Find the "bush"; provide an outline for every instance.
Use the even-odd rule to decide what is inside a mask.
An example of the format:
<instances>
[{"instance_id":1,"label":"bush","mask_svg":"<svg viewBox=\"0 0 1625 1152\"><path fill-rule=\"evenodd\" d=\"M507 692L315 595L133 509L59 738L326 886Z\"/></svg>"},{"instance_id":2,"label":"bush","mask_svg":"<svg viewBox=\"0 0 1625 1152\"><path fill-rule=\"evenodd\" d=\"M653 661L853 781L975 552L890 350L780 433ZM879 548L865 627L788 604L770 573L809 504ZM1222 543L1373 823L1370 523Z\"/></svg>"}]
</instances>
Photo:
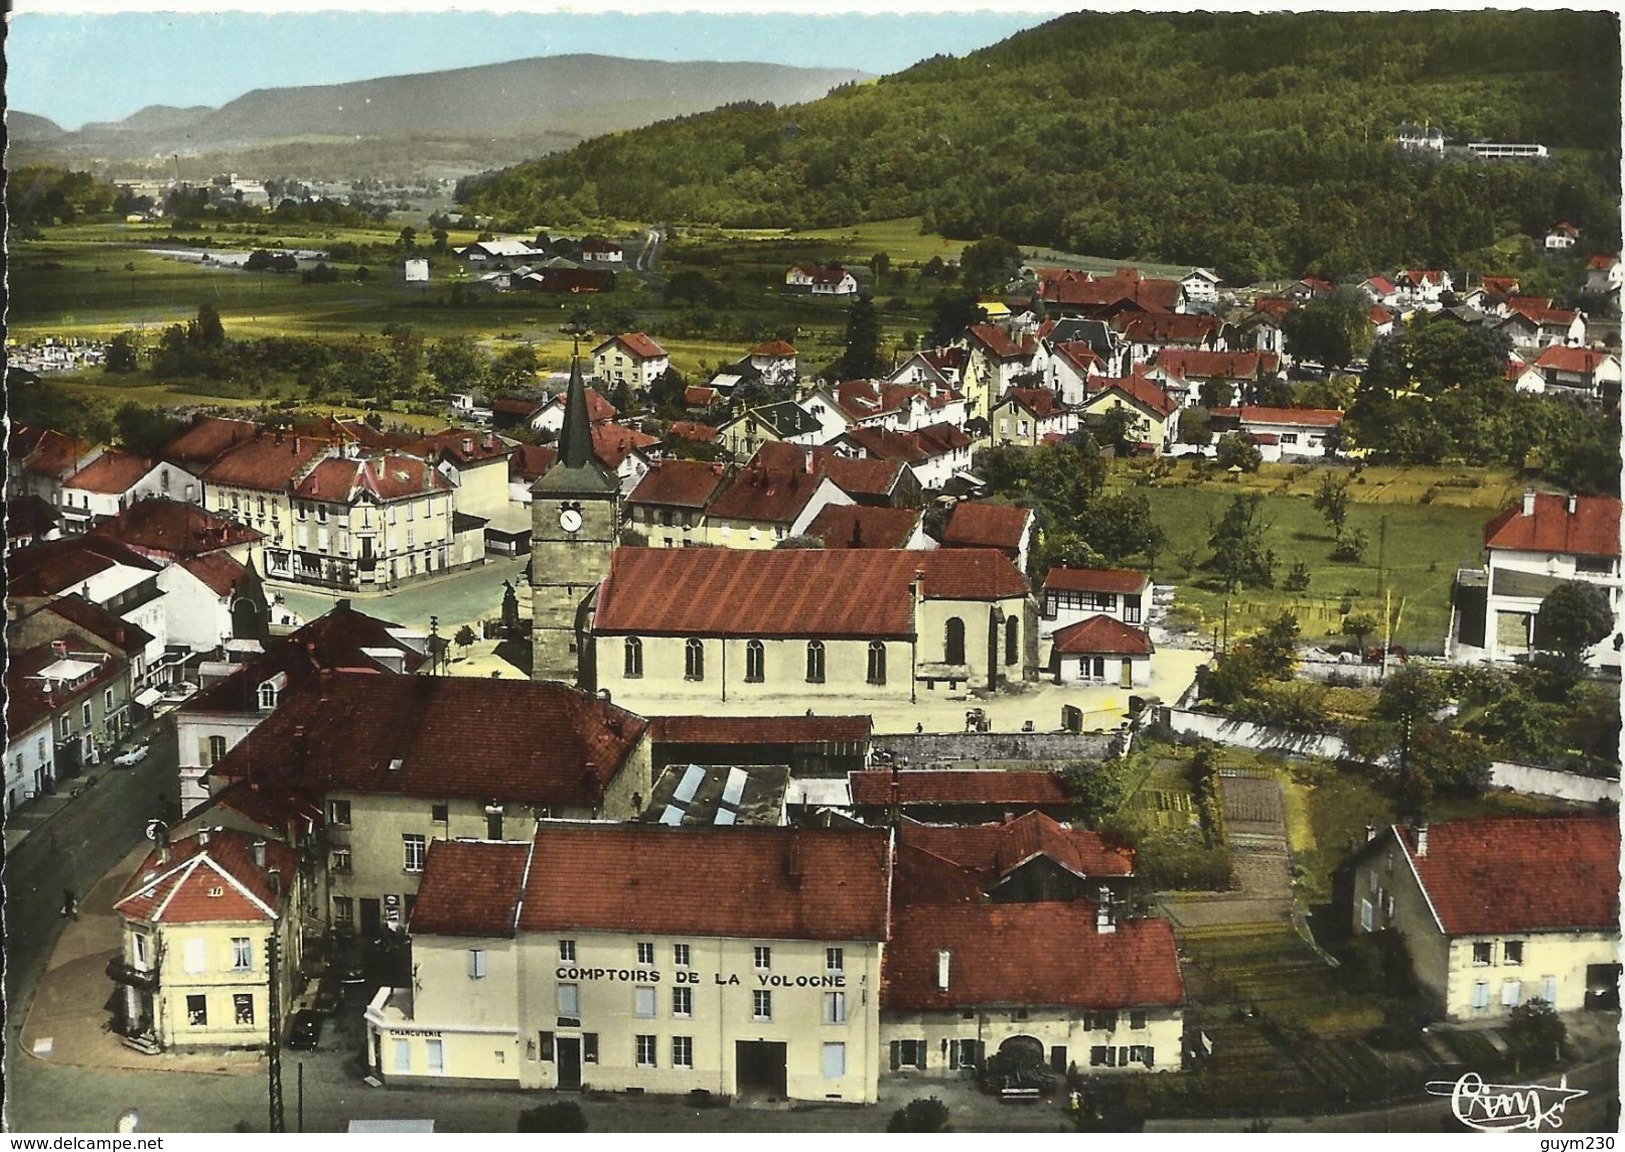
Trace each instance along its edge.
<instances>
[{"instance_id":1,"label":"bush","mask_svg":"<svg viewBox=\"0 0 1625 1152\"><path fill-rule=\"evenodd\" d=\"M517 1131L532 1133L579 1133L588 1131L588 1123L580 1104L572 1099L539 1105L535 1108L519 1113Z\"/></svg>"},{"instance_id":2,"label":"bush","mask_svg":"<svg viewBox=\"0 0 1625 1152\"><path fill-rule=\"evenodd\" d=\"M949 1108L936 1097L914 1099L903 1108L894 1112L887 1126L887 1132L904 1133L933 1133L947 1131L949 1117Z\"/></svg>"}]
</instances>

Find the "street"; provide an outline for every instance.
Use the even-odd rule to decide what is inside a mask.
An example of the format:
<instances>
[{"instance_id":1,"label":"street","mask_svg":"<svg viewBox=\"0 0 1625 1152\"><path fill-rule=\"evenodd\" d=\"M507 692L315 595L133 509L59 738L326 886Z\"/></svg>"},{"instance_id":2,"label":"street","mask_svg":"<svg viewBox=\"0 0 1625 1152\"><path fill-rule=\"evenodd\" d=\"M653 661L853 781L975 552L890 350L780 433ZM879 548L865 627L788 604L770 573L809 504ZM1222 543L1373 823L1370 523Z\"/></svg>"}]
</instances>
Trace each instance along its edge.
<instances>
[{"instance_id":1,"label":"street","mask_svg":"<svg viewBox=\"0 0 1625 1152\"><path fill-rule=\"evenodd\" d=\"M450 639L459 625L500 616L504 581L512 581L519 593L522 612L528 614L529 596L522 577L529 557L489 556L482 566L399 588L392 592L364 595L322 592L267 583L267 597L282 596L281 606L294 611L306 622L328 611L337 599L350 598L355 609L375 617L427 632L431 615L438 617L440 634ZM273 619L278 619L274 606Z\"/></svg>"}]
</instances>

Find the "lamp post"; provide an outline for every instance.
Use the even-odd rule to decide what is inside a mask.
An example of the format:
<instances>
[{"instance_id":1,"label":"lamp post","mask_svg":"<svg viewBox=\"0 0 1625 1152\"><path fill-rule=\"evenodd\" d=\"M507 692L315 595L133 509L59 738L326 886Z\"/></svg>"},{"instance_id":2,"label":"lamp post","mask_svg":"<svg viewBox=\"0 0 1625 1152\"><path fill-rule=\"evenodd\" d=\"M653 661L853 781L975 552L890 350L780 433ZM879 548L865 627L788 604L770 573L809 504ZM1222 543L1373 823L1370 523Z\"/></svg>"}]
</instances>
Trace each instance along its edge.
<instances>
[{"instance_id":1,"label":"lamp post","mask_svg":"<svg viewBox=\"0 0 1625 1152\"><path fill-rule=\"evenodd\" d=\"M438 638L438 615L430 615L430 643L432 666L436 674L439 674L441 666Z\"/></svg>"}]
</instances>

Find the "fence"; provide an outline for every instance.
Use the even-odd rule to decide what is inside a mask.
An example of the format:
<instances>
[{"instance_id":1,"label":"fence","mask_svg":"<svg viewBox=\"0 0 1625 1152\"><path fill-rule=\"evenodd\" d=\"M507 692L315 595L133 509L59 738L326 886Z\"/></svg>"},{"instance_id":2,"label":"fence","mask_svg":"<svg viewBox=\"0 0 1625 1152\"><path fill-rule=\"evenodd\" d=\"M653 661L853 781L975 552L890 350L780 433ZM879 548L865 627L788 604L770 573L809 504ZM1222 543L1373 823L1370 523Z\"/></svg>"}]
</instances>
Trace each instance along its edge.
<instances>
[{"instance_id":1,"label":"fence","mask_svg":"<svg viewBox=\"0 0 1625 1152\"><path fill-rule=\"evenodd\" d=\"M1582 802L1596 802L1606 800L1618 803L1622 797L1620 781L1582 776L1572 773L1509 762L1491 762L1491 782L1494 787L1511 789L1516 792Z\"/></svg>"}]
</instances>

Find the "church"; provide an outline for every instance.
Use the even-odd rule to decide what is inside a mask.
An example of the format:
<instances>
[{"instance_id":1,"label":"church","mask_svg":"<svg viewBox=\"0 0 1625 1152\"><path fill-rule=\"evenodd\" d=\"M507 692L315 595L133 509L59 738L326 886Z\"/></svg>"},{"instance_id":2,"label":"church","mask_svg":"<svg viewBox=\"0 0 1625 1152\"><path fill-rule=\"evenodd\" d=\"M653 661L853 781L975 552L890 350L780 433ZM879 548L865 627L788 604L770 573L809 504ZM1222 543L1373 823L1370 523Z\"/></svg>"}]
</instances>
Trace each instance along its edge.
<instances>
[{"instance_id":1,"label":"church","mask_svg":"<svg viewBox=\"0 0 1625 1152\"><path fill-rule=\"evenodd\" d=\"M749 698L914 700L921 691L987 689L1038 677L1038 608L1027 580L1008 557L994 548L932 551L667 549L619 548L620 486L593 456L583 380L577 360L572 369L557 462L532 488L533 679L571 682L588 691L607 690L618 704L667 712L675 699L693 706Z\"/></svg>"}]
</instances>

